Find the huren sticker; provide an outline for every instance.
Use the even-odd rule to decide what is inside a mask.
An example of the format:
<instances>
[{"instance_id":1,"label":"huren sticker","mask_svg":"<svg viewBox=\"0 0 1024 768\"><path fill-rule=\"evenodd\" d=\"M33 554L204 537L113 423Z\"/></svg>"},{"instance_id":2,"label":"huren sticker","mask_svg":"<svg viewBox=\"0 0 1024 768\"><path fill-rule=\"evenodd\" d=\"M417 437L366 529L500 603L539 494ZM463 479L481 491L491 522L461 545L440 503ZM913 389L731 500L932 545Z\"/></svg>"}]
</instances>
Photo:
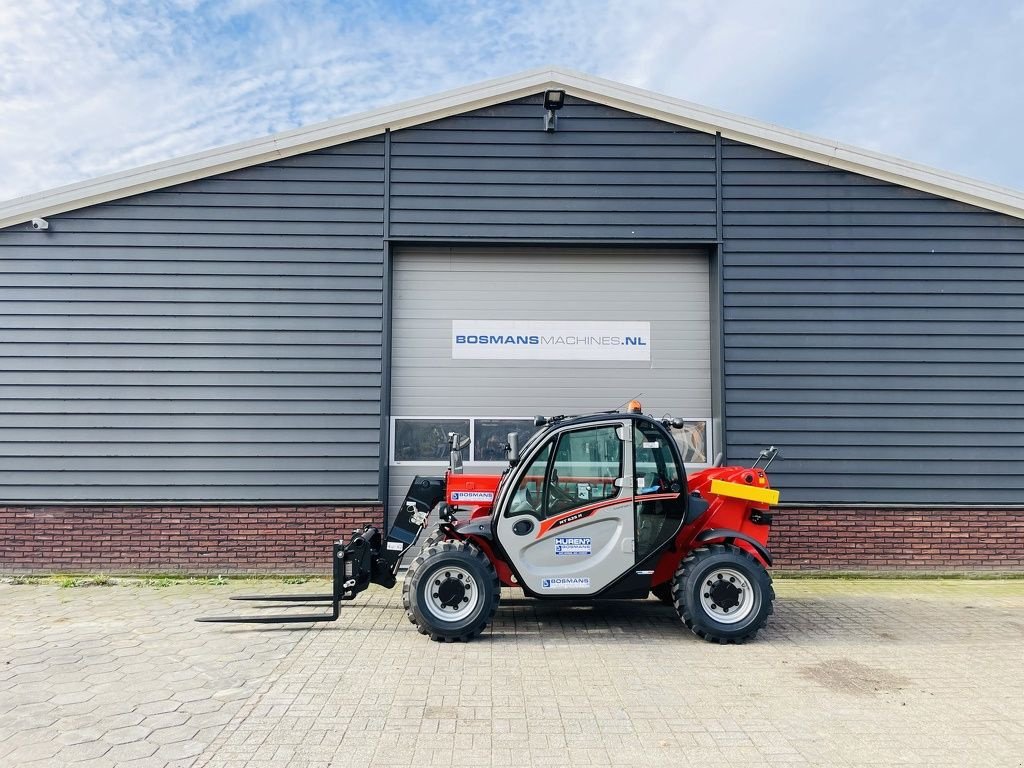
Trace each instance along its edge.
<instances>
[{"instance_id":1,"label":"huren sticker","mask_svg":"<svg viewBox=\"0 0 1024 768\"><path fill-rule=\"evenodd\" d=\"M559 537L554 539L555 554L562 556L571 556L592 555L592 540L588 537Z\"/></svg>"}]
</instances>

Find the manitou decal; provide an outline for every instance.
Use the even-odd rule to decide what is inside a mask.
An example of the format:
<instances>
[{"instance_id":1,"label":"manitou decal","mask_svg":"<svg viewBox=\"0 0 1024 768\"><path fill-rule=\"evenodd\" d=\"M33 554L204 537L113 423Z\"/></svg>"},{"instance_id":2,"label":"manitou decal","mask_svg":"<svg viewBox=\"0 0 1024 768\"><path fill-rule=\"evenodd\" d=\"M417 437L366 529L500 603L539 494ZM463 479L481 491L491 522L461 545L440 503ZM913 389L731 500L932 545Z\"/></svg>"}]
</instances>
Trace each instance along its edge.
<instances>
[{"instance_id":1,"label":"manitou decal","mask_svg":"<svg viewBox=\"0 0 1024 768\"><path fill-rule=\"evenodd\" d=\"M529 359L552 360L622 360L649 361L651 353L651 334L649 322L566 321L560 322L518 321L490 321L452 320L452 359Z\"/></svg>"}]
</instances>

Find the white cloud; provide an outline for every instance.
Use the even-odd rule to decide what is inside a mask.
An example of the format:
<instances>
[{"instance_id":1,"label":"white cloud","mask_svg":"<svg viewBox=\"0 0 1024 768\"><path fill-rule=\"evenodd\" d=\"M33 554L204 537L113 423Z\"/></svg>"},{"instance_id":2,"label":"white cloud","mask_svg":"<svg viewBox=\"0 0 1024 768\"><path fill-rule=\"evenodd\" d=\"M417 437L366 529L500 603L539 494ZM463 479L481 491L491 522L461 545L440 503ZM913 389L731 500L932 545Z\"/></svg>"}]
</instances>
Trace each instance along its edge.
<instances>
[{"instance_id":1,"label":"white cloud","mask_svg":"<svg viewBox=\"0 0 1024 768\"><path fill-rule=\"evenodd\" d=\"M290 3L261 0L25 0L0 7L0 199L302 125L548 63L555 63L1023 188L1024 159L1018 149L1015 126L1024 109L1014 96L1024 55L1019 49L1024 16L1012 6L861 2L827 4L805 0L772 4L751 0L674 2L638 0L533 0L521 3L455 0L405 4L363 1Z\"/></svg>"}]
</instances>

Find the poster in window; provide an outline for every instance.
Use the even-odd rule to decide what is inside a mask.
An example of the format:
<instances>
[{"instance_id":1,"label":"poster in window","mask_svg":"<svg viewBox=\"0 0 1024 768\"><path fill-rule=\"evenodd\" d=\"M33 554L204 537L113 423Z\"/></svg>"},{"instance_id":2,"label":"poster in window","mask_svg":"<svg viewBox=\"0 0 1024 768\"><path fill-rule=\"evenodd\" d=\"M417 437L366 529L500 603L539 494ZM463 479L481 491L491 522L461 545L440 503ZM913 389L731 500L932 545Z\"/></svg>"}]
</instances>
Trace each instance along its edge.
<instances>
[{"instance_id":1,"label":"poster in window","mask_svg":"<svg viewBox=\"0 0 1024 768\"><path fill-rule=\"evenodd\" d=\"M710 451L708 421L700 418L700 420L685 421L682 429L672 428L672 433L680 450L684 463L691 464L708 464Z\"/></svg>"}]
</instances>

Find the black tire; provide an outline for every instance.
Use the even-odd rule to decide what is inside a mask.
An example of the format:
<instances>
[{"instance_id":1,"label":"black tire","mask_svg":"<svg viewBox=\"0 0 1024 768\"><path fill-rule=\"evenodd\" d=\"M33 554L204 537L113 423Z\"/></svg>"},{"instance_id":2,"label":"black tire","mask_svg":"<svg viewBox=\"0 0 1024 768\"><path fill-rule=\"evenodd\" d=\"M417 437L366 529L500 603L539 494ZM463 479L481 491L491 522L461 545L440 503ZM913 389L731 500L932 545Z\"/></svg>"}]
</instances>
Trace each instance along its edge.
<instances>
[{"instance_id":1,"label":"black tire","mask_svg":"<svg viewBox=\"0 0 1024 768\"><path fill-rule=\"evenodd\" d=\"M445 540L444 534L438 524L427 536L421 546L420 553L424 552L433 545ZM420 557L416 557L406 570L406 581L411 577L421 561ZM406 605L407 613L407 617L411 623L416 624L416 620L413 617L412 613L408 611L408 605Z\"/></svg>"},{"instance_id":2,"label":"black tire","mask_svg":"<svg viewBox=\"0 0 1024 768\"><path fill-rule=\"evenodd\" d=\"M404 606L409 619L421 633L438 642L465 642L480 634L492 620L500 599L500 583L496 572L488 557L477 547L464 541L442 541L424 549L414 560L406 574L402 592ZM448 619L444 616L450 609L454 618Z\"/></svg>"},{"instance_id":3,"label":"black tire","mask_svg":"<svg viewBox=\"0 0 1024 768\"><path fill-rule=\"evenodd\" d=\"M674 598L672 594L672 586L673 582L671 580L652 587L651 592L660 601L669 605L674 605Z\"/></svg>"},{"instance_id":4,"label":"black tire","mask_svg":"<svg viewBox=\"0 0 1024 768\"><path fill-rule=\"evenodd\" d=\"M698 636L708 641L723 644L742 643L753 638L766 623L773 610L774 592L770 575L753 555L733 545L714 544L694 550L684 559L677 570L672 583L673 602L678 614L686 626ZM720 595L723 606L714 602ZM730 610L736 610L732 617L728 615Z\"/></svg>"},{"instance_id":5,"label":"black tire","mask_svg":"<svg viewBox=\"0 0 1024 768\"><path fill-rule=\"evenodd\" d=\"M422 549L424 550L445 539L444 534L439 525L438 525L428 534L422 545Z\"/></svg>"}]
</instances>

